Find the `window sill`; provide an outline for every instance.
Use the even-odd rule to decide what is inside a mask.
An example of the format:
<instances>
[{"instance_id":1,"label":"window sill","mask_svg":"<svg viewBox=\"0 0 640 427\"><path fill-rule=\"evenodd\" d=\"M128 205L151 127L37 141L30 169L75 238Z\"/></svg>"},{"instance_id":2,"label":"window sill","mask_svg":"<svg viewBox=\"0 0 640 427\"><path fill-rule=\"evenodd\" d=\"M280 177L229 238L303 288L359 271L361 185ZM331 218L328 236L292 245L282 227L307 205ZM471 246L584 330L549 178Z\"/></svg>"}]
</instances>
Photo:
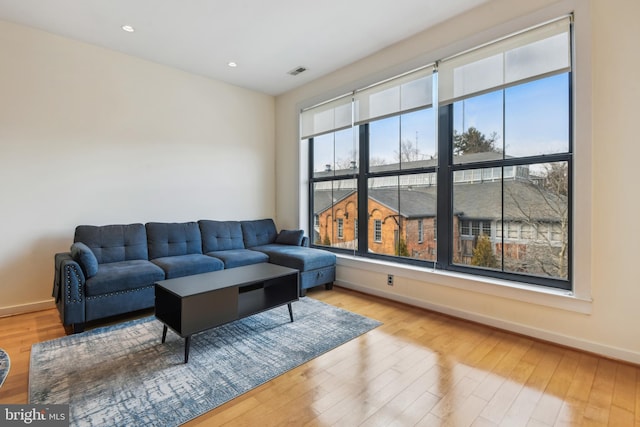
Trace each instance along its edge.
<instances>
[{"instance_id":1,"label":"window sill","mask_svg":"<svg viewBox=\"0 0 640 427\"><path fill-rule=\"evenodd\" d=\"M402 277L413 280L489 295L585 314L591 314L592 306L592 299L580 297L571 291L549 288L517 282L459 273L377 260L341 254L337 254L337 265L357 269L364 269L368 271L383 274L392 274L397 277Z\"/></svg>"}]
</instances>

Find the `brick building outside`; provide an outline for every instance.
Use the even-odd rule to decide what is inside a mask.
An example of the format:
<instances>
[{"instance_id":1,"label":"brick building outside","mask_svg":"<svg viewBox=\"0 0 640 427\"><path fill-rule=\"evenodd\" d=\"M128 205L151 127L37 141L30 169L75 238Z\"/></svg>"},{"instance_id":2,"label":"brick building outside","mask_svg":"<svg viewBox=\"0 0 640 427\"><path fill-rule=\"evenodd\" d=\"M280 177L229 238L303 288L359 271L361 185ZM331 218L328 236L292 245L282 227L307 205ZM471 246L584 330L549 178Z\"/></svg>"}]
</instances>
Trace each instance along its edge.
<instances>
[{"instance_id":1,"label":"brick building outside","mask_svg":"<svg viewBox=\"0 0 640 427\"><path fill-rule=\"evenodd\" d=\"M454 176L453 249L453 263L472 265L474 250L480 237L487 236L497 261L505 270L555 276L566 277L566 251L568 239L566 198L545 190L523 167L513 167L512 171L484 171L479 174ZM436 186L429 180L422 185L403 185L396 176L386 182L379 180L368 189L367 220L358 219L357 198L354 180L332 181L314 188L314 244L356 250L358 228L364 224L368 227L368 250L372 253L431 261L435 261L437 247ZM336 188L336 182L340 183L341 188Z\"/></svg>"}]
</instances>

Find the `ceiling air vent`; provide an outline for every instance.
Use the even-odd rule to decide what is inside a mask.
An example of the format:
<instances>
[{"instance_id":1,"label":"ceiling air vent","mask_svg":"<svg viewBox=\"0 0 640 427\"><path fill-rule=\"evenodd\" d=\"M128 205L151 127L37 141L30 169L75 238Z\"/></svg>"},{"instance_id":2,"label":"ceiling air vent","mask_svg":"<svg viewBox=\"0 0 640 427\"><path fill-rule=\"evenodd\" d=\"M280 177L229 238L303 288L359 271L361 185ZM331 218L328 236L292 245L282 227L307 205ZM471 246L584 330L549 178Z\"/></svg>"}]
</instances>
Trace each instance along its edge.
<instances>
[{"instance_id":1,"label":"ceiling air vent","mask_svg":"<svg viewBox=\"0 0 640 427\"><path fill-rule=\"evenodd\" d=\"M289 75L295 76L307 70L308 69L302 66L300 66L288 72Z\"/></svg>"}]
</instances>

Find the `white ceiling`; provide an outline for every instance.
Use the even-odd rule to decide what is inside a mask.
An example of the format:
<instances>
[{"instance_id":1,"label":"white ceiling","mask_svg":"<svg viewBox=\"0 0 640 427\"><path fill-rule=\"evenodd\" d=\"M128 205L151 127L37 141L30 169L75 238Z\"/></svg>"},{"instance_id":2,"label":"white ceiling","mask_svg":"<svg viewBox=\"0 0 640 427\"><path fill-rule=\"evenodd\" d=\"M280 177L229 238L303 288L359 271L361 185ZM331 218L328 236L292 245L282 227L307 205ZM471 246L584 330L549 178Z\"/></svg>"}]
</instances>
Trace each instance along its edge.
<instances>
[{"instance_id":1,"label":"white ceiling","mask_svg":"<svg viewBox=\"0 0 640 427\"><path fill-rule=\"evenodd\" d=\"M278 95L351 63L489 0L164 0L0 0L0 19L29 26L240 86L273 95ZM301 65L309 69L294 77L287 72ZM133 34L121 30L121 25L132 25L136 30ZM226 65L231 61L238 62L235 69Z\"/></svg>"}]
</instances>

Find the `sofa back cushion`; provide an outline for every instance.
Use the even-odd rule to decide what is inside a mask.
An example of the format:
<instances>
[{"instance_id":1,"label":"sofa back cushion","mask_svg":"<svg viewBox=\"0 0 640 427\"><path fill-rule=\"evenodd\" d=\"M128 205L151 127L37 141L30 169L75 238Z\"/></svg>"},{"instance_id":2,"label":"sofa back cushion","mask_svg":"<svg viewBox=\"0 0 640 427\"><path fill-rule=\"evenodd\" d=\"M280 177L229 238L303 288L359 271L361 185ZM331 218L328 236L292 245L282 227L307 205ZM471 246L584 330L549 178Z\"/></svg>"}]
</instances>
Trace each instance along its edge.
<instances>
[{"instance_id":1,"label":"sofa back cushion","mask_svg":"<svg viewBox=\"0 0 640 427\"><path fill-rule=\"evenodd\" d=\"M278 234L275 240L275 243L288 245L301 246L304 238L303 230L281 230Z\"/></svg>"},{"instance_id":2,"label":"sofa back cushion","mask_svg":"<svg viewBox=\"0 0 640 427\"><path fill-rule=\"evenodd\" d=\"M147 235L143 224L130 224L128 225L109 225L101 226L81 225L76 227L74 238L74 242L82 242L93 252L99 264L135 260L148 260L147 241Z\"/></svg>"},{"instance_id":3,"label":"sofa back cushion","mask_svg":"<svg viewBox=\"0 0 640 427\"><path fill-rule=\"evenodd\" d=\"M202 243L200 231L197 222L175 223L162 223L152 222L146 224L149 259L154 259L164 257L194 254L202 254Z\"/></svg>"},{"instance_id":4,"label":"sofa back cushion","mask_svg":"<svg viewBox=\"0 0 640 427\"><path fill-rule=\"evenodd\" d=\"M203 245L203 252L206 253L210 252L245 248L241 225L239 221L226 221L200 220L198 223L200 228Z\"/></svg>"},{"instance_id":5,"label":"sofa back cushion","mask_svg":"<svg viewBox=\"0 0 640 427\"><path fill-rule=\"evenodd\" d=\"M277 232L275 224L272 219L262 219L260 220L242 221L241 223L243 236L245 247L249 248L274 243L277 235Z\"/></svg>"}]
</instances>

